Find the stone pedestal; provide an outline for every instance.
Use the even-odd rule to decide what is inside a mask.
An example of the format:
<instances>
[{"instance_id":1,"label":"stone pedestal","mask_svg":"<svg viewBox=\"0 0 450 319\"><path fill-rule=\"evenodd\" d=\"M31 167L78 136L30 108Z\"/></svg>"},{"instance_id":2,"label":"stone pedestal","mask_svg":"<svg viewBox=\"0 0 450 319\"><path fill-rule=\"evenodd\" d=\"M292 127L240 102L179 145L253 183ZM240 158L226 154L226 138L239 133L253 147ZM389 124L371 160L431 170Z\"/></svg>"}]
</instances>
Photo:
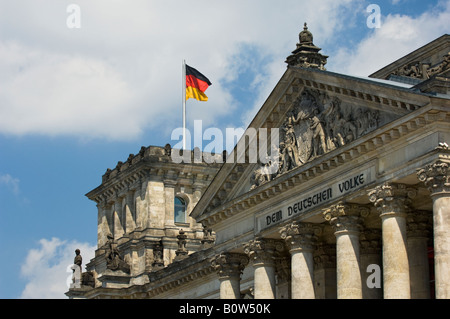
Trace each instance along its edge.
<instances>
[{"instance_id":1,"label":"stone pedestal","mask_svg":"<svg viewBox=\"0 0 450 319\"><path fill-rule=\"evenodd\" d=\"M212 261L212 265L216 270L218 272L220 284L220 299L240 299L240 279L243 271L245 267L248 263L248 257L244 255L240 254L229 253L225 253L218 256Z\"/></svg>"},{"instance_id":2,"label":"stone pedestal","mask_svg":"<svg viewBox=\"0 0 450 319\"><path fill-rule=\"evenodd\" d=\"M125 288L129 286L130 280L130 276L124 272L120 270L116 271L113 271L108 269L98 277L98 280L102 283L102 287L105 288Z\"/></svg>"},{"instance_id":3,"label":"stone pedestal","mask_svg":"<svg viewBox=\"0 0 450 319\"><path fill-rule=\"evenodd\" d=\"M346 204L338 204L330 208L324 212L325 219L330 222L334 229L336 238L336 260L337 282L337 295L338 299L362 299L362 283L360 265L360 253L359 236L362 229L362 218L361 212L364 215L368 214L368 210L362 211L358 205Z\"/></svg>"},{"instance_id":4,"label":"stone pedestal","mask_svg":"<svg viewBox=\"0 0 450 319\"><path fill-rule=\"evenodd\" d=\"M418 171L418 177L420 181L424 182L430 191L433 202L433 222L434 244L435 280L436 298L441 299L450 299L450 234L449 236L450 223L450 163L439 161L433 164L429 165Z\"/></svg>"},{"instance_id":5,"label":"stone pedestal","mask_svg":"<svg viewBox=\"0 0 450 319\"><path fill-rule=\"evenodd\" d=\"M315 299L314 280L314 261L313 257L314 245L317 239L314 233L320 230L316 225L308 223L299 223L293 222L281 230L281 238L285 240L291 255L291 293L292 299Z\"/></svg>"},{"instance_id":6,"label":"stone pedestal","mask_svg":"<svg viewBox=\"0 0 450 319\"><path fill-rule=\"evenodd\" d=\"M385 299L410 299L410 279L406 237L406 215L409 199L415 195L415 190L406 188L404 184L384 184L369 192L369 198L376 205L382 221L382 236L383 286Z\"/></svg>"},{"instance_id":7,"label":"stone pedestal","mask_svg":"<svg viewBox=\"0 0 450 319\"><path fill-rule=\"evenodd\" d=\"M283 243L280 241L269 239L255 239L244 245L244 250L245 252L253 263L254 271L254 299L274 299L276 295L275 268L275 262L274 258L283 250Z\"/></svg>"}]
</instances>

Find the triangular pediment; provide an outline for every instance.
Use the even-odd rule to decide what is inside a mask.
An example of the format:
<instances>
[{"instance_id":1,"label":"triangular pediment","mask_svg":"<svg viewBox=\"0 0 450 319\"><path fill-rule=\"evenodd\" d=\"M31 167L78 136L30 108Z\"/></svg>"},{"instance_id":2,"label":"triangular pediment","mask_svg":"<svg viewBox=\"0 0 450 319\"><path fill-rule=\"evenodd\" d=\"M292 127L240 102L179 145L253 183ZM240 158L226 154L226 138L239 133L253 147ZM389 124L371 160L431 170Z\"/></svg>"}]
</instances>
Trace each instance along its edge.
<instances>
[{"instance_id":1,"label":"triangular pediment","mask_svg":"<svg viewBox=\"0 0 450 319\"><path fill-rule=\"evenodd\" d=\"M367 78L352 77L325 71L295 67L289 67L276 86L249 126L252 130L267 129L269 143L272 128L278 129L279 137L278 153L268 151L268 156L275 156L276 161L261 161L260 157L257 162L248 162L251 141L248 140L244 163L236 163L236 157L228 163L224 164L193 211L192 216L199 221L231 205L238 205L238 209L245 208L252 194L266 188L266 185L284 181L286 176L291 176L298 169L313 162L317 162L330 154L337 154L342 150L348 151L350 147L357 145L359 140L388 124L420 108L429 102L428 95L411 91L406 85L393 85L386 82ZM238 145L230 156L236 155ZM243 206L239 206L244 201Z\"/></svg>"}]
</instances>

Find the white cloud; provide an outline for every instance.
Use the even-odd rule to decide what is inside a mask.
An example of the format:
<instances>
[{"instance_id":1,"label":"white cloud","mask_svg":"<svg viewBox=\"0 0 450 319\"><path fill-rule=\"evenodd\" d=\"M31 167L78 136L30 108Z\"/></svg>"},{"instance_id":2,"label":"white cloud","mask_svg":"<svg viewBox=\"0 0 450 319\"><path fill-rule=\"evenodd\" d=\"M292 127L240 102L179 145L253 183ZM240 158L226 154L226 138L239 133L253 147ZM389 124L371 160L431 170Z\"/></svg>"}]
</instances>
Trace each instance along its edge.
<instances>
[{"instance_id":1,"label":"white cloud","mask_svg":"<svg viewBox=\"0 0 450 319\"><path fill-rule=\"evenodd\" d=\"M20 298L27 299L57 299L68 298L63 294L68 291L67 281L73 276L69 267L73 264L75 253L75 249L80 249L83 260L83 272L86 264L93 258L96 247L86 243L82 243L75 241L68 241L55 238L50 239L40 239L38 248L29 250L26 259L21 267L21 275L27 282Z\"/></svg>"},{"instance_id":2,"label":"white cloud","mask_svg":"<svg viewBox=\"0 0 450 319\"><path fill-rule=\"evenodd\" d=\"M381 28L377 29L368 37L362 41L354 48L343 48L334 56L329 58L333 60L333 65L336 68L332 71L359 76L367 76L420 47L448 32L448 21L450 21L450 1L443 1L429 11L427 11L416 17L412 17L405 15L388 15L382 18Z\"/></svg>"},{"instance_id":3,"label":"white cloud","mask_svg":"<svg viewBox=\"0 0 450 319\"><path fill-rule=\"evenodd\" d=\"M272 0L226 1L174 1L118 0L76 1L80 8L81 29L69 29L66 24L68 3L55 0L21 2L0 0L0 134L24 135L28 134L57 135L69 135L84 138L103 138L115 140L134 139L147 130L162 129L168 133L181 124L181 63L183 59L206 75L214 84L206 91L210 99L207 103L188 100L188 123L201 118L205 127L223 124L223 118L233 114L241 114L233 125L245 127L268 96L285 70L284 60L294 48L305 20L314 35L314 43L323 48L325 43L335 45L348 27L355 27L356 17L366 16L364 5L355 0L338 1L328 0L317 1L285 0L281 6ZM323 54L330 54L327 70L357 75L367 75L448 31L449 0L415 18L391 14L383 17L381 28L372 31L368 37L353 48L341 48L333 55L326 49ZM239 111L235 93L223 85L240 77L247 67L255 76L246 84L255 97L251 104ZM253 59L262 59L265 64L255 67ZM256 48L254 57L247 52L248 48Z\"/></svg>"},{"instance_id":4,"label":"white cloud","mask_svg":"<svg viewBox=\"0 0 450 319\"><path fill-rule=\"evenodd\" d=\"M259 99L241 113L256 109L265 98L284 70L284 59L295 47L298 33L306 20L319 40L325 42L342 28L343 10L351 6L356 0L339 1L327 0L314 2L291 0L275 6L273 0L243 1L151 1L76 1L80 8L81 29L69 29L66 24L68 3L54 0L21 2L0 1L0 92L0 133L18 135L30 134L69 135L86 138L133 139L145 130L159 128L175 128L181 115L181 63L183 59L209 77L213 84L208 90L209 102L192 104L187 119L202 119L205 125L210 125L236 110L236 105L232 93L223 88L221 82L238 77L239 69L231 57L239 56L246 44L257 47L269 57L263 80L248 84L255 92ZM252 57L248 57L243 63L250 63Z\"/></svg>"},{"instance_id":5,"label":"white cloud","mask_svg":"<svg viewBox=\"0 0 450 319\"><path fill-rule=\"evenodd\" d=\"M19 184L20 184L20 180L17 178L12 177L10 174L3 174L5 175L0 175L0 184L6 185L6 186L13 194L18 195L20 191Z\"/></svg>"},{"instance_id":6,"label":"white cloud","mask_svg":"<svg viewBox=\"0 0 450 319\"><path fill-rule=\"evenodd\" d=\"M104 131L105 126L127 126L128 130L119 130L125 137L135 135L140 126L139 118L133 115L132 90L116 71L103 61L94 58L52 54L36 50L12 43L2 43L0 47L0 58L3 68L14 69L11 78L1 77L0 82L4 93L0 97L4 101L0 105L0 126L4 132L9 132L15 134L38 133L53 135L61 133L79 135L92 134L100 136L109 135L113 138L117 138L114 130Z\"/></svg>"}]
</instances>

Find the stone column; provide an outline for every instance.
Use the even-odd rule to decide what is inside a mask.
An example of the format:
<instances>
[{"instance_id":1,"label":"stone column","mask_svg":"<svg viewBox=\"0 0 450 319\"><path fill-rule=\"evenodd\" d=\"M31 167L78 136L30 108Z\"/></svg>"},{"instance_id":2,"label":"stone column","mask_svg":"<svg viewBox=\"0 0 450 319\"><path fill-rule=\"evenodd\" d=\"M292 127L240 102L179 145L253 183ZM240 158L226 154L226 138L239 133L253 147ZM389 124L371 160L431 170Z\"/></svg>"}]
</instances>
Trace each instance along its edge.
<instances>
[{"instance_id":1,"label":"stone column","mask_svg":"<svg viewBox=\"0 0 450 319\"><path fill-rule=\"evenodd\" d=\"M314 265L313 252L315 247L314 245L317 239L316 232L320 231L320 229L317 225L309 223L297 223L296 221L281 229L281 238L285 240L291 256L291 293L292 299L315 299L314 282Z\"/></svg>"},{"instance_id":2,"label":"stone column","mask_svg":"<svg viewBox=\"0 0 450 319\"><path fill-rule=\"evenodd\" d=\"M436 298L441 299L450 299L450 231L450 164L442 161L439 161L435 163L427 166L417 172L419 180L425 183L429 190L433 201L433 222L434 244L435 280Z\"/></svg>"},{"instance_id":3,"label":"stone column","mask_svg":"<svg viewBox=\"0 0 450 319\"><path fill-rule=\"evenodd\" d=\"M282 251L284 247L282 242L277 240L260 238L262 239L255 239L244 245L244 252L248 255L250 260L253 262L254 272L254 295L255 299L274 299L276 295L275 268L275 257Z\"/></svg>"},{"instance_id":4,"label":"stone column","mask_svg":"<svg viewBox=\"0 0 450 319\"><path fill-rule=\"evenodd\" d=\"M360 265L360 252L359 237L362 226L362 212L364 216L369 212L361 209L358 205L340 203L331 207L324 212L324 217L334 228L336 240L337 295L338 299L362 299L362 285Z\"/></svg>"},{"instance_id":5,"label":"stone column","mask_svg":"<svg viewBox=\"0 0 450 319\"><path fill-rule=\"evenodd\" d=\"M383 272L383 287L385 299L410 299L410 282L406 235L406 216L409 199L415 196L416 191L401 184L391 184L387 183L377 187L369 192L369 198L374 204L379 211L382 222L382 250Z\"/></svg>"},{"instance_id":6,"label":"stone column","mask_svg":"<svg viewBox=\"0 0 450 319\"><path fill-rule=\"evenodd\" d=\"M212 265L218 273L219 277L220 285L220 299L240 299L240 281L242 273L245 267L248 263L248 257L242 254L232 253L225 253L220 255L213 259Z\"/></svg>"},{"instance_id":7,"label":"stone column","mask_svg":"<svg viewBox=\"0 0 450 319\"><path fill-rule=\"evenodd\" d=\"M363 299L383 299L382 278L381 267L382 263L381 248L381 229L371 229L367 228L361 233L360 240L360 257L362 278L363 294Z\"/></svg>"}]
</instances>

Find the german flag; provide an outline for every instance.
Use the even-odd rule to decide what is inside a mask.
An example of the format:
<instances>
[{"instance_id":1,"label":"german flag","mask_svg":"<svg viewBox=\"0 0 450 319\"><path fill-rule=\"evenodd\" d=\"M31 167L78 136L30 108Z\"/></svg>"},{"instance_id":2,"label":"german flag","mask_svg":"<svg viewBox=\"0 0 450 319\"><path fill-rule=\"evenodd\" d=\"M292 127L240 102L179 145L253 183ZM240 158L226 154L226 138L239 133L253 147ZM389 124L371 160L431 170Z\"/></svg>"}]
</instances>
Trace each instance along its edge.
<instances>
[{"instance_id":1,"label":"german flag","mask_svg":"<svg viewBox=\"0 0 450 319\"><path fill-rule=\"evenodd\" d=\"M186 101L190 98L196 99L200 101L207 101L208 97L204 93L209 86L213 84L207 78L197 70L191 67L186 64Z\"/></svg>"}]
</instances>

